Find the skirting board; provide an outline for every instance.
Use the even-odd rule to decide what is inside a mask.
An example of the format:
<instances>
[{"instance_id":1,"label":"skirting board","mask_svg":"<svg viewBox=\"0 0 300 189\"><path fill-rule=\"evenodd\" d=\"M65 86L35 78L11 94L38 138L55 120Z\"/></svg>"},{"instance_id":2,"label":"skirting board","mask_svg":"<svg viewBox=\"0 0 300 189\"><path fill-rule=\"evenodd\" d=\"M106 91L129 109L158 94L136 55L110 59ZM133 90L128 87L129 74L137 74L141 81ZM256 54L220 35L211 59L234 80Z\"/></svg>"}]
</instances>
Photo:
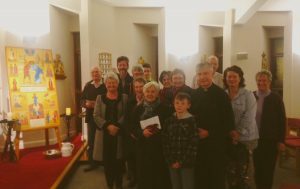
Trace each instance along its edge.
<instances>
[{"instance_id":1,"label":"skirting board","mask_svg":"<svg viewBox=\"0 0 300 189\"><path fill-rule=\"evenodd\" d=\"M22 141L24 142L24 146L25 148L29 148L41 146L45 145L45 138L44 140L40 140L28 141L20 140L20 142ZM54 136L53 138L49 138L49 142L50 146L52 144L56 144L57 142L56 138ZM65 133L61 135L62 139L63 139L67 138L67 134ZM75 135L76 131L74 130L70 132L71 136L74 135ZM0 147L0 152L2 152L4 147L4 145Z\"/></svg>"}]
</instances>

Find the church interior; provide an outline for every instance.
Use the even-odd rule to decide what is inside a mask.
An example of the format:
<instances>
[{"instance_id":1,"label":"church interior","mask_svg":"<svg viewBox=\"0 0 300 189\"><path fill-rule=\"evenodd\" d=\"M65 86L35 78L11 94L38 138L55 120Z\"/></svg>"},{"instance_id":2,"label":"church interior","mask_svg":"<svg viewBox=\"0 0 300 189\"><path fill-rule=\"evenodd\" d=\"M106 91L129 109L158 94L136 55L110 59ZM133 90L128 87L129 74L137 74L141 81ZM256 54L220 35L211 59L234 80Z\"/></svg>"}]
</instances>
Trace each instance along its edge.
<instances>
[{"instance_id":1,"label":"church interior","mask_svg":"<svg viewBox=\"0 0 300 189\"><path fill-rule=\"evenodd\" d=\"M11 172L10 176L0 177L0 188L82 188L90 189L97 188L106 189L103 168L100 167L91 172L83 172L87 164L87 149L88 129L84 119L85 111L81 104L82 91L87 82L91 81L91 71L96 65L101 68L103 76L110 71L117 70L117 57L126 56L129 60L128 72L131 76L131 70L134 65L147 63L151 64L152 80L159 81L160 72L167 70L171 71L178 68L185 72L185 85L192 86L197 64L206 61L209 56L214 55L220 60L217 72L222 73L227 68L234 65L238 66L243 70L247 89L254 92L257 88L255 74L262 69L268 69L273 75L271 90L279 94L284 102L287 121L286 128L287 135L292 135L294 144L286 144L286 156L279 154L273 184L274 189L300 188L300 88L298 83L300 75L300 2L296 0L183 0L23 0L1 1L0 12L0 115L1 122L0 133L0 175L6 175ZM48 159L47 154L52 149L72 148L74 153ZM48 169L53 171L51 178L42 180L42 172L47 172ZM34 166L35 162L42 161L40 169L30 172L26 171ZM27 175L18 184L19 174ZM51 163L44 166L44 161Z\"/></svg>"}]
</instances>

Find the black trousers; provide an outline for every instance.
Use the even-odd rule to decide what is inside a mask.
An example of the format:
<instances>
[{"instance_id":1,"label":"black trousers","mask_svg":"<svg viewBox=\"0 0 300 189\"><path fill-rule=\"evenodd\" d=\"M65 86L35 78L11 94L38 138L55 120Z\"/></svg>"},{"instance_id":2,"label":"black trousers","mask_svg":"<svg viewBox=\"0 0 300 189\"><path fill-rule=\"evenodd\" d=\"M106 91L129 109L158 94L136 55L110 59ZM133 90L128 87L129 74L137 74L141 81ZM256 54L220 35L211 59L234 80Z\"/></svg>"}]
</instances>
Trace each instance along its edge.
<instances>
[{"instance_id":1,"label":"black trousers","mask_svg":"<svg viewBox=\"0 0 300 189\"><path fill-rule=\"evenodd\" d=\"M195 173L195 182L196 189L225 189L225 183L226 163L225 148L221 142L219 146L207 144L201 144L200 143L198 152L197 163Z\"/></svg>"},{"instance_id":2,"label":"black trousers","mask_svg":"<svg viewBox=\"0 0 300 189\"><path fill-rule=\"evenodd\" d=\"M264 140L260 139L258 142L258 145L253 154L255 173L255 180L257 188L258 189L272 189L273 179L276 164L278 151L278 141L272 140Z\"/></svg>"},{"instance_id":3,"label":"black trousers","mask_svg":"<svg viewBox=\"0 0 300 189\"><path fill-rule=\"evenodd\" d=\"M137 178L136 171L137 173L136 166L136 156L133 156L128 159L127 160L128 167L128 171L130 178L130 179L132 182L136 182Z\"/></svg>"},{"instance_id":4,"label":"black trousers","mask_svg":"<svg viewBox=\"0 0 300 189\"><path fill-rule=\"evenodd\" d=\"M132 138L130 137L132 136L126 136L125 141L126 139L125 153L125 157L127 162L128 168L128 172L131 181L136 182L136 175L137 169L136 171L137 163L136 158L137 154L136 149L136 140Z\"/></svg>"},{"instance_id":5,"label":"black trousers","mask_svg":"<svg viewBox=\"0 0 300 189\"><path fill-rule=\"evenodd\" d=\"M94 160L93 159L94 142L95 138L96 128L96 124L93 119L88 122L90 123L87 123L88 127L88 151L87 149L88 155L88 160L90 165L93 166L96 164Z\"/></svg>"},{"instance_id":6,"label":"black trousers","mask_svg":"<svg viewBox=\"0 0 300 189\"><path fill-rule=\"evenodd\" d=\"M109 135L107 132L104 132L104 144L103 155L104 171L106 180L108 187L112 188L115 183L117 187L122 187L122 182L123 176L125 169L125 164L123 159L118 159L117 156L117 151L118 151L117 147L118 141L118 137Z\"/></svg>"},{"instance_id":7,"label":"black trousers","mask_svg":"<svg viewBox=\"0 0 300 189\"><path fill-rule=\"evenodd\" d=\"M121 187L122 186L122 182L124 169L124 161L120 159L110 158L112 159L106 159L104 162L104 171L106 180L108 187L110 187L112 188L114 184L115 183L117 187Z\"/></svg>"},{"instance_id":8,"label":"black trousers","mask_svg":"<svg viewBox=\"0 0 300 189\"><path fill-rule=\"evenodd\" d=\"M160 143L153 144L149 141L148 145L142 145L138 147L137 152L137 189L171 189L171 184L169 170L164 158L161 146L159 146Z\"/></svg>"}]
</instances>

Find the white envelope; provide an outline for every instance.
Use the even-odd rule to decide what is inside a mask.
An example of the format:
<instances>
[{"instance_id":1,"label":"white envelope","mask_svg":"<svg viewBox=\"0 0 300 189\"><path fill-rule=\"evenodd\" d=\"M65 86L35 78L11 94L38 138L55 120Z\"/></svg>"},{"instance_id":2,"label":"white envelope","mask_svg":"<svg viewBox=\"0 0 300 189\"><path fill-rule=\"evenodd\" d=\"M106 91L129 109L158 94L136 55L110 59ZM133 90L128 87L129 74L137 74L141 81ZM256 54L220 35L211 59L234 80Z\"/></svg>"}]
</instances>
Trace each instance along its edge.
<instances>
[{"instance_id":1,"label":"white envelope","mask_svg":"<svg viewBox=\"0 0 300 189\"><path fill-rule=\"evenodd\" d=\"M149 118L145 120L140 121L141 128L144 129L148 126L153 125L155 125L156 124L158 129L161 129L161 125L159 119L159 117L158 116L154 116L154 117Z\"/></svg>"}]
</instances>

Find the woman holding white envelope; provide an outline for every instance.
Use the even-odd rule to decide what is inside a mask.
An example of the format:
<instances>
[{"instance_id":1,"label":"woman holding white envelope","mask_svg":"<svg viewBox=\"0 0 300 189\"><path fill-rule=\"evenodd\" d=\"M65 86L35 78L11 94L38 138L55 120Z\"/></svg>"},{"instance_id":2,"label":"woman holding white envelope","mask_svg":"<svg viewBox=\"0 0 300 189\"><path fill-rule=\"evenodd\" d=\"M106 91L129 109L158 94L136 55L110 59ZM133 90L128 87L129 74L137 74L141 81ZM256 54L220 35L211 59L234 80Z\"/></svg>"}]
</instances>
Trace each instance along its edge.
<instances>
[{"instance_id":1,"label":"woman holding white envelope","mask_svg":"<svg viewBox=\"0 0 300 189\"><path fill-rule=\"evenodd\" d=\"M135 135L138 139L137 144L137 161L138 189L171 189L170 179L166 162L165 162L162 150L161 131L164 127L161 124L165 119L171 115L171 109L167 106L161 103L159 99L159 86L157 82L152 81L146 84L143 89L144 97L144 101L134 110L135 120L133 121L134 125L134 129Z\"/></svg>"}]
</instances>

